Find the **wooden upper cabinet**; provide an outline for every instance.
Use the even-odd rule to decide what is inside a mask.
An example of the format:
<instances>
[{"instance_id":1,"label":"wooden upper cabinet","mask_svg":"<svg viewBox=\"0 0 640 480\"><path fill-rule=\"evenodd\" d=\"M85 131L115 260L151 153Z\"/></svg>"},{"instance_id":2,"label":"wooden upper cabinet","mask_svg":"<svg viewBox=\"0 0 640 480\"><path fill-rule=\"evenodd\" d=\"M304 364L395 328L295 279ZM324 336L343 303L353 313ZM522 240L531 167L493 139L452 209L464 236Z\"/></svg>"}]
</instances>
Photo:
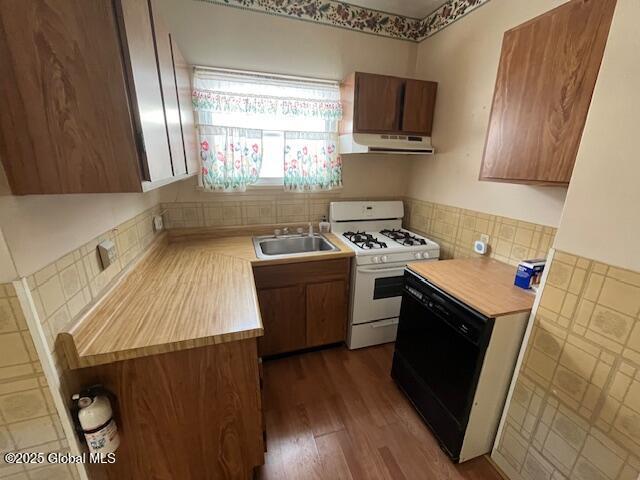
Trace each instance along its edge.
<instances>
[{"instance_id":1,"label":"wooden upper cabinet","mask_svg":"<svg viewBox=\"0 0 640 480\"><path fill-rule=\"evenodd\" d=\"M343 118L340 124L340 134L354 133L416 135L431 136L437 87L437 83L383 75L355 72L345 79L340 87L343 107Z\"/></svg>"},{"instance_id":2,"label":"wooden upper cabinet","mask_svg":"<svg viewBox=\"0 0 640 480\"><path fill-rule=\"evenodd\" d=\"M186 165L185 154L177 92L171 36L168 29L159 14L156 0L151 0L150 2L153 32L154 34L162 99L164 107L164 116L171 160L173 175L186 174Z\"/></svg>"},{"instance_id":3,"label":"wooden upper cabinet","mask_svg":"<svg viewBox=\"0 0 640 480\"><path fill-rule=\"evenodd\" d=\"M152 28L150 4L148 0L121 0L125 39L124 43L127 49L130 70L133 82L135 101L141 134L144 145L143 165L144 179L152 182L169 178L173 176L172 166L162 93L159 70L159 61L156 56L156 47Z\"/></svg>"},{"instance_id":4,"label":"wooden upper cabinet","mask_svg":"<svg viewBox=\"0 0 640 480\"><path fill-rule=\"evenodd\" d=\"M111 0L93 0L35 1L24 2L0 1L0 61L2 68L0 79L0 155L13 194L40 194L127 191L141 191L135 127L129 109L126 73L123 65L117 23Z\"/></svg>"},{"instance_id":5,"label":"wooden upper cabinet","mask_svg":"<svg viewBox=\"0 0 640 480\"><path fill-rule=\"evenodd\" d=\"M506 33L504 37L480 178L486 180L538 184L569 184L604 51L617 0L572 0L567 3Z\"/></svg>"},{"instance_id":6,"label":"wooden upper cabinet","mask_svg":"<svg viewBox=\"0 0 640 480\"><path fill-rule=\"evenodd\" d=\"M0 1L0 61L2 68L0 79L0 155L12 192L19 195L31 194L139 192L186 177L186 143L194 148L193 113L189 127L190 140L184 142L182 119L189 116L180 109L191 108L190 102L179 100L178 76L174 66L172 38L159 17L152 10L150 0L31 0L27 2ZM182 66L180 85L185 85L184 70Z\"/></svg>"},{"instance_id":7,"label":"wooden upper cabinet","mask_svg":"<svg viewBox=\"0 0 640 480\"><path fill-rule=\"evenodd\" d=\"M433 112L435 107L435 103L437 88L437 83L408 79L405 84L403 113L402 120L402 132L431 136L433 121Z\"/></svg>"},{"instance_id":8,"label":"wooden upper cabinet","mask_svg":"<svg viewBox=\"0 0 640 480\"><path fill-rule=\"evenodd\" d=\"M404 82L401 78L370 74L356 73L354 127L357 132L369 133L374 132L396 132L400 130Z\"/></svg>"}]
</instances>

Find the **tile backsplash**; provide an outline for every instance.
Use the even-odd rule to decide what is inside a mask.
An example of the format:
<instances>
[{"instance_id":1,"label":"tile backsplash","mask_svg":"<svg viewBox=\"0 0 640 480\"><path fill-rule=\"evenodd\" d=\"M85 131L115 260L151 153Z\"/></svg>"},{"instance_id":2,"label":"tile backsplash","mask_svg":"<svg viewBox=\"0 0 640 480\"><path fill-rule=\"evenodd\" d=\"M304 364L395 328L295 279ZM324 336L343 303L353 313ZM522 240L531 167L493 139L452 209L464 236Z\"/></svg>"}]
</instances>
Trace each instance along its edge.
<instances>
[{"instance_id":1,"label":"tile backsplash","mask_svg":"<svg viewBox=\"0 0 640 480\"><path fill-rule=\"evenodd\" d=\"M211 194L210 200L203 202L173 202L161 204L167 228L227 227L259 225L296 224L308 222L320 222L323 216L329 219L329 204L333 201L374 200L400 200L400 197L389 197L345 198L339 192L334 193L320 193L298 194L285 193L271 194L266 193L250 194Z\"/></svg>"},{"instance_id":2,"label":"tile backsplash","mask_svg":"<svg viewBox=\"0 0 640 480\"><path fill-rule=\"evenodd\" d=\"M5 452L34 451L45 453L56 452L68 452L69 446L52 400L50 390L14 289L13 284L0 284L0 478L21 479L68 479L77 478L77 471L74 466L62 465L12 465L4 462L3 457Z\"/></svg>"},{"instance_id":3,"label":"tile backsplash","mask_svg":"<svg viewBox=\"0 0 640 480\"><path fill-rule=\"evenodd\" d=\"M512 480L531 479L636 480L640 472L640 274L562 252L556 252L552 261L522 365L519 372L512 400L508 407L505 427L493 458L509 475Z\"/></svg>"},{"instance_id":4,"label":"tile backsplash","mask_svg":"<svg viewBox=\"0 0 640 480\"><path fill-rule=\"evenodd\" d=\"M557 230L552 227L521 221L505 217L409 198L404 198L405 209L404 226L409 229L425 235L441 245L441 258L466 258L478 255L473 252L473 243L483 235L489 235L489 257L511 264L516 264L525 259L546 257L552 245Z\"/></svg>"}]
</instances>

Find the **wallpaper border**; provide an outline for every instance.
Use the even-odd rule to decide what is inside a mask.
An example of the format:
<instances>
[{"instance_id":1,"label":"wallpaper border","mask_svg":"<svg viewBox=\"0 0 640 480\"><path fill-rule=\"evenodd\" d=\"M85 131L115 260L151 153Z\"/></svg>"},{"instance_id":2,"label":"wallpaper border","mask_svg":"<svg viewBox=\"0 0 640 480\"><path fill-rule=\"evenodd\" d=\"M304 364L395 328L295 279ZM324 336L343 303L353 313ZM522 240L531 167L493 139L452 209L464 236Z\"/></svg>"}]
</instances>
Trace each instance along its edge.
<instances>
[{"instance_id":1,"label":"wallpaper border","mask_svg":"<svg viewBox=\"0 0 640 480\"><path fill-rule=\"evenodd\" d=\"M420 42L438 32L491 0L450 0L423 19L409 17L332 0L193 0L205 3L224 6L289 18L395 39L413 42Z\"/></svg>"}]
</instances>

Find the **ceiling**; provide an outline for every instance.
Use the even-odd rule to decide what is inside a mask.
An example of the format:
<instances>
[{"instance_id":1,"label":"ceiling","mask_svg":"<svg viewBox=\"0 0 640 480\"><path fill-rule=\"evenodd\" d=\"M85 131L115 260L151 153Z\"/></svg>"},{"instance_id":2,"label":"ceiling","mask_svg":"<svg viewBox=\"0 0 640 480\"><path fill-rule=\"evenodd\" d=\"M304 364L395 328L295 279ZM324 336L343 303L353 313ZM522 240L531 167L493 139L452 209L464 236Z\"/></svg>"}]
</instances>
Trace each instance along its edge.
<instances>
[{"instance_id":1,"label":"ceiling","mask_svg":"<svg viewBox=\"0 0 640 480\"><path fill-rule=\"evenodd\" d=\"M347 0L348 3L372 9L375 9L404 16L422 19L448 1L446 0Z\"/></svg>"}]
</instances>

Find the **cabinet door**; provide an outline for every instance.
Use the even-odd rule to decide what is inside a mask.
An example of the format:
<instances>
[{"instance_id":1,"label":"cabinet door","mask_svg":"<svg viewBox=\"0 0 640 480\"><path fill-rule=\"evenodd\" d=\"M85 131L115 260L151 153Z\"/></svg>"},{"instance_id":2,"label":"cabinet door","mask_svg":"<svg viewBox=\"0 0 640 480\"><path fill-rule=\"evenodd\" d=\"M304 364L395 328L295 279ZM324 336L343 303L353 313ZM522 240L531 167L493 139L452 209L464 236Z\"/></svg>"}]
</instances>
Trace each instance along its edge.
<instances>
[{"instance_id":1,"label":"cabinet door","mask_svg":"<svg viewBox=\"0 0 640 480\"><path fill-rule=\"evenodd\" d=\"M306 344L305 303L305 289L303 284L295 286L258 290L258 298L264 329L264 336L259 339L259 352L261 356L265 356L305 348Z\"/></svg>"},{"instance_id":2,"label":"cabinet door","mask_svg":"<svg viewBox=\"0 0 640 480\"><path fill-rule=\"evenodd\" d=\"M147 0L121 0L120 3L124 34L124 41L128 55L130 73L132 80L134 93L133 107L136 112L144 150L144 158L142 166L145 179L152 182L169 179L173 176L161 88L152 27L151 14Z\"/></svg>"},{"instance_id":3,"label":"cabinet door","mask_svg":"<svg viewBox=\"0 0 640 480\"><path fill-rule=\"evenodd\" d=\"M198 172L200 164L199 149L199 144L195 127L194 116L194 111L192 105L191 67L185 60L178 46L172 39L172 48L177 90L180 115L187 169L189 174Z\"/></svg>"},{"instance_id":4,"label":"cabinet door","mask_svg":"<svg viewBox=\"0 0 640 480\"><path fill-rule=\"evenodd\" d=\"M118 25L111 0L43 0L23 2L0 1L0 154L11 190L15 195L38 194L135 192L141 191L136 128L128 105L127 73L123 63Z\"/></svg>"},{"instance_id":5,"label":"cabinet door","mask_svg":"<svg viewBox=\"0 0 640 480\"><path fill-rule=\"evenodd\" d=\"M308 347L341 342L346 339L347 309L348 302L347 295L347 282L342 280L322 283L308 284L306 291L306 306L307 316L306 341Z\"/></svg>"},{"instance_id":6,"label":"cabinet door","mask_svg":"<svg viewBox=\"0 0 640 480\"><path fill-rule=\"evenodd\" d=\"M150 0L156 51L166 127L173 173L175 175L182 175L187 172L179 106L178 100L172 48L172 39L169 31L159 14L156 0Z\"/></svg>"},{"instance_id":7,"label":"cabinet door","mask_svg":"<svg viewBox=\"0 0 640 480\"><path fill-rule=\"evenodd\" d=\"M401 127L401 114L404 86L404 80L400 78L364 73L356 73L355 97L354 106L354 133L371 133L398 132Z\"/></svg>"},{"instance_id":8,"label":"cabinet door","mask_svg":"<svg viewBox=\"0 0 640 480\"><path fill-rule=\"evenodd\" d=\"M602 58L615 6L617 0L588 0L569 2L506 33L504 37L480 179L528 183L568 184L571 176Z\"/></svg>"},{"instance_id":9,"label":"cabinet door","mask_svg":"<svg viewBox=\"0 0 640 480\"><path fill-rule=\"evenodd\" d=\"M402 132L428 136L431 135L437 87L437 83L417 80L407 79L405 85L403 114L402 125Z\"/></svg>"}]
</instances>

